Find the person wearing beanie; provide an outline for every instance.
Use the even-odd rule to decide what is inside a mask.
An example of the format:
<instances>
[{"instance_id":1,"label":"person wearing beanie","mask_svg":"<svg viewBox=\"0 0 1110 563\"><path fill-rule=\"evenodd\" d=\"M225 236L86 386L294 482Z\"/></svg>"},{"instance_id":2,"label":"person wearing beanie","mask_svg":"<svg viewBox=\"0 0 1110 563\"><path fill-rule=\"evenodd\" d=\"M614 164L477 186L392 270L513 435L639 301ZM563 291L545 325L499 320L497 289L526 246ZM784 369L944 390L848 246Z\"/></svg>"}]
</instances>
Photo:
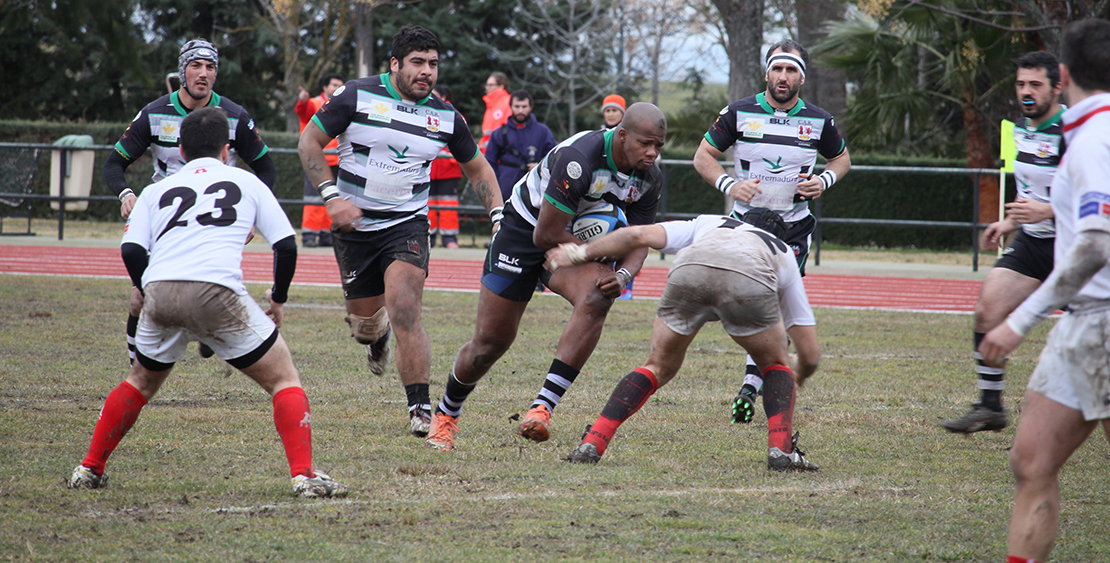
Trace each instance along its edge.
<instances>
[{"instance_id":1,"label":"person wearing beanie","mask_svg":"<svg viewBox=\"0 0 1110 563\"><path fill-rule=\"evenodd\" d=\"M612 94L604 98L602 107L603 121L603 130L611 130L622 120L626 109L626 101L621 95Z\"/></svg>"}]
</instances>

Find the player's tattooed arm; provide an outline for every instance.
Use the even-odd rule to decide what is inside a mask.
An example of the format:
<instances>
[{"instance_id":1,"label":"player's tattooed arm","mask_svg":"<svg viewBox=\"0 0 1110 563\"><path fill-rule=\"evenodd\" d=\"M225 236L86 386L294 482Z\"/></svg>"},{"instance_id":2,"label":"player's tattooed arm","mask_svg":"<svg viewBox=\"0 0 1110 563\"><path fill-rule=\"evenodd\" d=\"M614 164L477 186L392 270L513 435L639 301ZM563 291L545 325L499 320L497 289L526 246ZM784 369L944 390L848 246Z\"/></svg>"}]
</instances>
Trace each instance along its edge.
<instances>
[{"instance_id":1,"label":"player's tattooed arm","mask_svg":"<svg viewBox=\"0 0 1110 563\"><path fill-rule=\"evenodd\" d=\"M473 189L479 201L489 213L498 208L503 207L504 203L501 195L501 191L494 172L488 161L480 156L465 163L460 163L460 166L470 181Z\"/></svg>"},{"instance_id":2,"label":"player's tattooed arm","mask_svg":"<svg viewBox=\"0 0 1110 563\"><path fill-rule=\"evenodd\" d=\"M323 148L332 139L317 126L310 124L302 132L298 146L298 153L304 170L313 186L318 186L322 183L329 180L335 180L332 176L330 167L327 163Z\"/></svg>"}]
</instances>

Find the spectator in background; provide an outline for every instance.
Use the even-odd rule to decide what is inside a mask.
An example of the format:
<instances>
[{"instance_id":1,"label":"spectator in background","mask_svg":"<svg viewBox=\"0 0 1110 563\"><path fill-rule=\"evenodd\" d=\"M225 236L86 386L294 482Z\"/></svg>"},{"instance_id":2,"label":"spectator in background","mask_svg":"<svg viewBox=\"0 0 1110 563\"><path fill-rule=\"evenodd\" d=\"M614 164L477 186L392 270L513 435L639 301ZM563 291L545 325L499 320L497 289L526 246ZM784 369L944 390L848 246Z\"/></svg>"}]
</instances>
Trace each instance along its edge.
<instances>
[{"instance_id":1,"label":"spectator in background","mask_svg":"<svg viewBox=\"0 0 1110 563\"><path fill-rule=\"evenodd\" d=\"M462 174L460 165L445 145L440 151L439 156L432 162L430 175L431 179L429 199L430 247L435 247L437 233L441 235L442 244L446 248L458 248L457 237L459 230L459 217L457 211L430 208L436 206L457 207L459 203L458 198L458 187ZM433 89L434 93L445 102L450 103L452 95L450 90L446 85L436 84Z\"/></svg>"},{"instance_id":2,"label":"spectator in background","mask_svg":"<svg viewBox=\"0 0 1110 563\"><path fill-rule=\"evenodd\" d=\"M534 100L530 93L524 90L518 90L511 95L511 104L512 118L491 134L485 156L495 171L504 201L508 201L514 185L546 155L557 144L552 132L547 126L539 122L533 114Z\"/></svg>"},{"instance_id":3,"label":"spectator in background","mask_svg":"<svg viewBox=\"0 0 1110 563\"><path fill-rule=\"evenodd\" d=\"M485 86L486 93L483 97L486 107L482 125L482 136L479 142L479 149L484 153L488 144L491 134L508 120L511 114L510 103L510 94L508 90L508 79L505 73L497 71L492 73L487 79Z\"/></svg>"},{"instance_id":4,"label":"spectator in background","mask_svg":"<svg viewBox=\"0 0 1110 563\"><path fill-rule=\"evenodd\" d=\"M626 107L626 101L622 96L614 94L605 97L603 100L602 110L603 118L603 130L612 130L623 118Z\"/></svg>"},{"instance_id":5,"label":"spectator in background","mask_svg":"<svg viewBox=\"0 0 1110 563\"><path fill-rule=\"evenodd\" d=\"M312 202L316 204L303 206L302 225L302 243L304 247L331 246L331 221L319 193L305 175L303 197L306 202ZM345 83L345 78L340 73L331 73L322 77L320 84L322 90L319 96L310 99L308 92L302 88L294 108L299 119L301 132L319 108L330 99L331 95ZM338 154L327 154L326 158L334 176L338 176ZM324 150L336 151L337 147L337 140L333 139Z\"/></svg>"}]
</instances>

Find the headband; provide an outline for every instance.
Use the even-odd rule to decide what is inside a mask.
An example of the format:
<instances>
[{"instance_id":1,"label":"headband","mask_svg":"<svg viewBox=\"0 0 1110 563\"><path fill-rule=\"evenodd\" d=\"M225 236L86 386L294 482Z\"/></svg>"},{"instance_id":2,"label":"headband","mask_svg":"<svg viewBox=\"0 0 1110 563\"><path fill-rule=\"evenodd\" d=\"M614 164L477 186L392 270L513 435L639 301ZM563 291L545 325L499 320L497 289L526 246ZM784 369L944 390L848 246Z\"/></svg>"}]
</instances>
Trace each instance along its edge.
<instances>
[{"instance_id":1,"label":"headband","mask_svg":"<svg viewBox=\"0 0 1110 563\"><path fill-rule=\"evenodd\" d=\"M207 41L202 39L195 39L189 41L183 45L179 52L179 71L182 82L184 82L185 72L186 67L192 62L196 60L210 60L215 64L217 73L219 64L218 55L218 51L214 45Z\"/></svg>"},{"instance_id":2,"label":"headband","mask_svg":"<svg viewBox=\"0 0 1110 563\"><path fill-rule=\"evenodd\" d=\"M775 63L784 63L798 68L798 69L804 79L806 67L804 60L797 55L787 52L779 52L769 57L766 64L766 69L768 72Z\"/></svg>"}]
</instances>

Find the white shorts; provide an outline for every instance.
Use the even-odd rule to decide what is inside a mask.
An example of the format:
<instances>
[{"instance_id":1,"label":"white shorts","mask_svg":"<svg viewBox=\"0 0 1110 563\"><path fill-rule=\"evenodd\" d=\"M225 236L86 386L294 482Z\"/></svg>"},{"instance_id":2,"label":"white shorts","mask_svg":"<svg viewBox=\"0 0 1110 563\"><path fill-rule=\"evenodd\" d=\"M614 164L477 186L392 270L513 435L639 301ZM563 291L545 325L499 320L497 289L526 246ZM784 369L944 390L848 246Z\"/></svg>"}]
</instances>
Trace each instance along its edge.
<instances>
[{"instance_id":1,"label":"white shorts","mask_svg":"<svg viewBox=\"0 0 1110 563\"><path fill-rule=\"evenodd\" d=\"M1110 418L1110 307L1102 307L1096 310L1066 313L1051 331L1027 388L1065 406L1082 412L1086 420L1090 421Z\"/></svg>"},{"instance_id":2,"label":"white shorts","mask_svg":"<svg viewBox=\"0 0 1110 563\"><path fill-rule=\"evenodd\" d=\"M260 358L276 339L276 325L249 295L239 295L227 287L207 282L185 281L162 281L147 284L144 288L145 297L136 335L136 346L140 355L168 367L182 358L189 342L198 341L207 344L218 357L239 368L248 367ZM148 363L142 364L149 369L155 369Z\"/></svg>"},{"instance_id":3,"label":"white shorts","mask_svg":"<svg viewBox=\"0 0 1110 563\"><path fill-rule=\"evenodd\" d=\"M777 293L765 284L737 272L695 264L676 265L671 271L666 287L659 303L657 315L669 328L679 334L688 336L695 333L707 322L720 320L728 335L743 337L761 332L780 322L781 316Z\"/></svg>"}]
</instances>

